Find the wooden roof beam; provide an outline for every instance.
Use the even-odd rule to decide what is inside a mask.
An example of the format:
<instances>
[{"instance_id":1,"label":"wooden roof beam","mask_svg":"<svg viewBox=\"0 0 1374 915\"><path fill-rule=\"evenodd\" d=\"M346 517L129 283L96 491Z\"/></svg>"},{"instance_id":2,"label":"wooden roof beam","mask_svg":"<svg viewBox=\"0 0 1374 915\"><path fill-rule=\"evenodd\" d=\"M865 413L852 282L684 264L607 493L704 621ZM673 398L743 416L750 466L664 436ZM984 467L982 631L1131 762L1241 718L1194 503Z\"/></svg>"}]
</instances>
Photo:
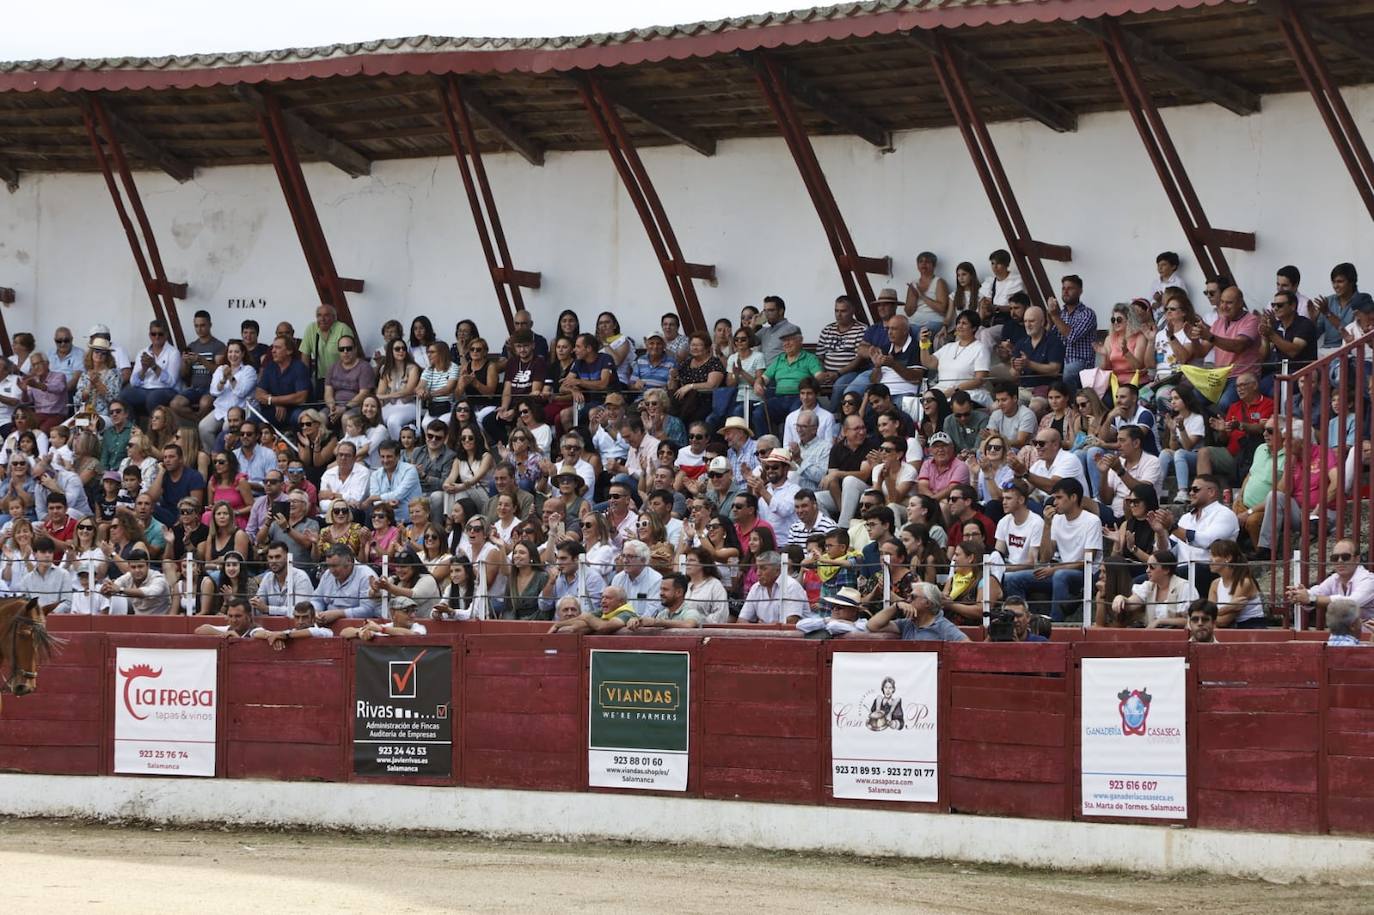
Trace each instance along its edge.
<instances>
[{"instance_id":1,"label":"wooden roof beam","mask_svg":"<svg viewBox=\"0 0 1374 915\"><path fill-rule=\"evenodd\" d=\"M787 65L773 57L782 78L783 86L790 95L836 126L885 152L893 151L892 132L852 108L848 102L820 88ZM741 55L752 63L752 58L764 52L747 52Z\"/></svg>"},{"instance_id":2,"label":"wooden roof beam","mask_svg":"<svg viewBox=\"0 0 1374 915\"><path fill-rule=\"evenodd\" d=\"M1077 116L1075 112L998 71L977 55L968 52L942 30L938 30L942 40L958 58L963 70L979 83L993 90L1028 116L1057 132L1074 132L1077 128ZM906 33L907 39L928 53L938 53L938 42L930 32L920 29Z\"/></svg>"},{"instance_id":3,"label":"wooden roof beam","mask_svg":"<svg viewBox=\"0 0 1374 915\"><path fill-rule=\"evenodd\" d=\"M707 133L680 122L618 86L612 88L603 81L601 85L602 93L614 104L669 138L686 146L704 156L713 156L716 148L716 139ZM581 85L581 74L577 72L563 74L575 85Z\"/></svg>"},{"instance_id":4,"label":"wooden roof beam","mask_svg":"<svg viewBox=\"0 0 1374 915\"><path fill-rule=\"evenodd\" d=\"M19 173L17 169L4 160L0 160L0 180L3 180L8 190L12 193L17 191L19 184Z\"/></svg>"},{"instance_id":5,"label":"wooden roof beam","mask_svg":"<svg viewBox=\"0 0 1374 915\"><path fill-rule=\"evenodd\" d=\"M1204 72L1188 64L1179 61L1161 47L1130 32L1123 25L1122 29L1125 46L1133 59L1153 72L1194 92L1204 99L1242 116L1253 114L1260 110L1259 95L1228 79ZM1078 28L1102 40L1107 40L1107 31L1098 20L1079 19L1074 23Z\"/></svg>"},{"instance_id":6,"label":"wooden roof beam","mask_svg":"<svg viewBox=\"0 0 1374 915\"><path fill-rule=\"evenodd\" d=\"M156 166L180 183L186 183L194 178L194 165L169 152L157 143L151 140L122 114L120 109L110 104L108 98L100 95L100 101L104 107L109 124L121 142L146 162ZM83 110L89 108L89 94L83 92L77 98Z\"/></svg>"},{"instance_id":7,"label":"wooden roof beam","mask_svg":"<svg viewBox=\"0 0 1374 915\"><path fill-rule=\"evenodd\" d=\"M1374 49L1364 36L1351 33L1347 28L1335 25L1322 19L1311 10L1301 9L1300 14L1310 33L1314 36L1341 49L1367 65L1374 65ZM1284 17L1284 11L1279 0L1259 0L1259 5L1264 11L1277 18Z\"/></svg>"},{"instance_id":8,"label":"wooden roof beam","mask_svg":"<svg viewBox=\"0 0 1374 915\"><path fill-rule=\"evenodd\" d=\"M282 111L281 116L288 133L293 141L353 177L361 177L370 173L371 161L357 151L311 126L298 116L288 111ZM231 90L236 97L250 105L258 112L266 114L266 102L262 91L250 85L241 83L234 86Z\"/></svg>"},{"instance_id":9,"label":"wooden roof beam","mask_svg":"<svg viewBox=\"0 0 1374 915\"><path fill-rule=\"evenodd\" d=\"M545 149L514 124L501 112L492 105L490 101L471 81L460 80L461 92L466 105L475 114L509 147L535 166L543 166Z\"/></svg>"}]
</instances>

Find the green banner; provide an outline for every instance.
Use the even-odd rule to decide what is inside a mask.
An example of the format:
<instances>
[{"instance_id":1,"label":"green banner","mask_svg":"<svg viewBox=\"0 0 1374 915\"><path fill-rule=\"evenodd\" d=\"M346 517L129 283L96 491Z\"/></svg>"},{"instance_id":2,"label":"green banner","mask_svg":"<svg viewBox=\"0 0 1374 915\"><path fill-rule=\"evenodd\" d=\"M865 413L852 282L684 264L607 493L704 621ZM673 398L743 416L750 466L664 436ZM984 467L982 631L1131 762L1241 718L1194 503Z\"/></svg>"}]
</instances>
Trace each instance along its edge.
<instances>
[{"instance_id":1,"label":"green banner","mask_svg":"<svg viewBox=\"0 0 1374 915\"><path fill-rule=\"evenodd\" d=\"M592 650L591 655L589 742L589 780L590 786L656 790L686 790L688 740L690 655L686 652Z\"/></svg>"}]
</instances>

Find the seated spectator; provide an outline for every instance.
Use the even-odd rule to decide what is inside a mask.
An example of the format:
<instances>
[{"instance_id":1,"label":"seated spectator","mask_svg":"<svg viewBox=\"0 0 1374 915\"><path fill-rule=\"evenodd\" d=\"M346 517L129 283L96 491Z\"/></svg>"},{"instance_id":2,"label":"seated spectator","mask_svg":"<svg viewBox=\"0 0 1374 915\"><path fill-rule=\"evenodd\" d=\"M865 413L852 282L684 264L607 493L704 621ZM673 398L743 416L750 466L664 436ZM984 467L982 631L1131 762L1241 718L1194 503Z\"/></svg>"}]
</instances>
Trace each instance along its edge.
<instances>
[{"instance_id":1,"label":"seated spectator","mask_svg":"<svg viewBox=\"0 0 1374 915\"><path fill-rule=\"evenodd\" d=\"M1051 493L1053 504L1045 506L1043 517L1047 521L1040 547L1040 565L1035 569L1008 573L1003 576L1002 587L1007 595L1027 598L1028 592L1044 593L1047 585L1051 596L1051 617L1056 622L1065 619L1064 607L1075 589L1091 588L1091 581L1084 581L1084 561L1087 560L1090 577L1097 573L1096 562L1102 550L1102 529L1100 519L1083 508L1083 488L1075 479L1063 479L1054 484ZM1053 562L1057 552L1058 562Z\"/></svg>"},{"instance_id":2,"label":"seated spectator","mask_svg":"<svg viewBox=\"0 0 1374 915\"><path fill-rule=\"evenodd\" d=\"M1262 442L1265 420L1274 415L1275 405L1271 399L1261 394L1256 375L1245 373L1234 379L1237 396L1229 405L1223 417L1213 417L1207 422L1212 431L1225 439L1224 447L1210 445L1201 449L1198 455L1197 466L1199 475L1216 475L1230 483L1238 480L1248 471L1253 453Z\"/></svg>"},{"instance_id":3,"label":"seated spectator","mask_svg":"<svg viewBox=\"0 0 1374 915\"><path fill-rule=\"evenodd\" d=\"M931 497L938 502L945 500L956 486L968 484L970 477L968 465L963 461L956 458L955 451L949 436L942 432L937 432L927 440L927 459L923 462L916 481L916 490L919 494Z\"/></svg>"},{"instance_id":4,"label":"seated spectator","mask_svg":"<svg viewBox=\"0 0 1374 915\"><path fill-rule=\"evenodd\" d=\"M820 385L832 385L833 394L829 404L831 411L838 411L846 389L860 374L859 370L865 361L857 352L867 327L856 319L854 304L847 294L836 297L834 305L835 320L824 327L820 332L815 352L822 364L822 370L815 378Z\"/></svg>"},{"instance_id":5,"label":"seated spectator","mask_svg":"<svg viewBox=\"0 0 1374 915\"><path fill-rule=\"evenodd\" d=\"M918 275L916 280L907 284L904 303L905 313L915 327L917 335L923 329L929 329L933 336L943 331L950 309L950 290L945 280L935 274L937 259L935 254L927 251L918 254L916 260Z\"/></svg>"},{"instance_id":6,"label":"seated spectator","mask_svg":"<svg viewBox=\"0 0 1374 915\"><path fill-rule=\"evenodd\" d=\"M382 444L379 450L381 466L370 474L368 487L370 492L364 501L365 510L382 505L391 510L399 521L409 522L409 501L421 493L420 480L415 467L400 460L400 448L397 442L387 441Z\"/></svg>"},{"instance_id":7,"label":"seated spectator","mask_svg":"<svg viewBox=\"0 0 1374 915\"><path fill-rule=\"evenodd\" d=\"M1154 489L1157 497L1162 493L1164 468L1160 458L1145 451L1145 435L1138 426L1126 426L1119 432L1117 453L1105 452L1098 455L1092 472L1096 480L1097 501L1110 509L1112 519L1123 517L1125 510L1125 499L1138 485L1147 485Z\"/></svg>"},{"instance_id":8,"label":"seated spectator","mask_svg":"<svg viewBox=\"0 0 1374 915\"><path fill-rule=\"evenodd\" d=\"M992 402L985 385L989 375L991 360L990 349L975 337L981 322L976 312L964 311L955 319L954 339L932 353L932 339L928 333L924 333L919 343L922 364L926 369L937 373L936 385L948 397L958 390L966 390L975 403L986 408Z\"/></svg>"},{"instance_id":9,"label":"seated spectator","mask_svg":"<svg viewBox=\"0 0 1374 915\"><path fill-rule=\"evenodd\" d=\"M1004 600L1002 605L1004 610L1013 614L1013 638L1015 642L1038 643L1048 643L1050 639L1049 635L1039 632L1034 624L1039 621L1049 624L1048 618L1037 616L1031 613L1024 599L1017 597L1012 597Z\"/></svg>"},{"instance_id":10,"label":"seated spectator","mask_svg":"<svg viewBox=\"0 0 1374 915\"><path fill-rule=\"evenodd\" d=\"M1117 385L1129 384L1139 388L1147 382L1149 370L1153 367L1152 332L1147 334L1142 325L1140 311L1121 302L1113 306L1109 333L1103 342L1094 346L1100 361L1100 367L1111 372Z\"/></svg>"},{"instance_id":11,"label":"seated spectator","mask_svg":"<svg viewBox=\"0 0 1374 915\"><path fill-rule=\"evenodd\" d=\"M662 333L655 331L645 337L645 353L633 360L631 379L627 386L630 390L643 391L653 388L667 388L678 366L677 359L668 353L666 343Z\"/></svg>"},{"instance_id":12,"label":"seated spectator","mask_svg":"<svg viewBox=\"0 0 1374 915\"><path fill-rule=\"evenodd\" d=\"M601 594L599 603L600 613L587 611L578 616L555 621L548 631L549 633L566 632L577 634L610 634L622 630L632 620L636 618L636 613L626 598L625 592L620 588L612 585L605 588Z\"/></svg>"},{"instance_id":13,"label":"seated spectator","mask_svg":"<svg viewBox=\"0 0 1374 915\"><path fill-rule=\"evenodd\" d=\"M591 566L583 567L580 559L584 554L582 544L574 540L560 542L555 553L555 573L549 575L540 593L539 605L542 613L548 614L555 610L555 605L567 598L580 601L583 612L592 613L594 608L600 605L600 600L606 585L601 571Z\"/></svg>"},{"instance_id":14,"label":"seated spectator","mask_svg":"<svg viewBox=\"0 0 1374 915\"><path fill-rule=\"evenodd\" d=\"M1106 613L1107 601L1099 601L1096 625L1105 626L1158 628L1163 627L1183 628L1187 626L1186 608L1199 596L1192 584L1177 575L1177 558L1169 550L1160 550L1153 553L1146 565L1146 580L1132 587L1129 594L1116 594L1110 601L1111 617Z\"/></svg>"},{"instance_id":15,"label":"seated spectator","mask_svg":"<svg viewBox=\"0 0 1374 915\"><path fill-rule=\"evenodd\" d=\"M640 616L654 616L658 611L659 585L663 576L649 566L650 547L641 541L632 539L624 542L621 555L621 570L613 576L609 586L619 588L623 594L628 595L636 614Z\"/></svg>"},{"instance_id":16,"label":"seated spectator","mask_svg":"<svg viewBox=\"0 0 1374 915\"><path fill-rule=\"evenodd\" d=\"M967 641L968 637L955 624L945 617L942 608L944 596L936 585L926 582L918 582L913 586L911 599L898 600L878 611L867 623L867 631L871 633L896 632L902 640L927 641Z\"/></svg>"},{"instance_id":17,"label":"seated spectator","mask_svg":"<svg viewBox=\"0 0 1374 915\"><path fill-rule=\"evenodd\" d=\"M963 539L954 549L950 574L946 581L941 603L942 609L950 612L956 621L977 625L982 621L985 601L989 607L1000 605L1002 598L1001 584L996 575L985 574L985 545L981 539Z\"/></svg>"},{"instance_id":18,"label":"seated spectator","mask_svg":"<svg viewBox=\"0 0 1374 915\"><path fill-rule=\"evenodd\" d=\"M1150 515L1151 525L1157 533L1169 537L1170 548L1182 563L1192 563L1191 578L1200 591L1211 584L1210 545L1219 540L1235 541L1239 532L1239 525L1233 512L1219 501L1221 490L1220 481L1213 476L1199 475L1189 489L1191 510L1176 519L1166 510L1158 510Z\"/></svg>"},{"instance_id":19,"label":"seated spectator","mask_svg":"<svg viewBox=\"0 0 1374 915\"><path fill-rule=\"evenodd\" d=\"M128 554L126 562L128 571L112 580L107 580L101 587L101 593L111 599L111 613L119 615L131 613L138 614L165 615L171 612L170 590L164 575L151 569L148 553L142 550L135 549Z\"/></svg>"},{"instance_id":20,"label":"seated spectator","mask_svg":"<svg viewBox=\"0 0 1374 915\"><path fill-rule=\"evenodd\" d=\"M170 341L166 324L159 319L149 323L149 346L137 355L127 386L119 393L118 400L139 416L148 415L155 407L168 405L176 395L176 385L181 371L181 357Z\"/></svg>"},{"instance_id":21,"label":"seated spectator","mask_svg":"<svg viewBox=\"0 0 1374 915\"><path fill-rule=\"evenodd\" d=\"M754 380L754 394L758 399L750 418L754 426L782 429L786 416L800 405L798 390L803 378L812 378L821 371L821 365L815 354L802 349L802 332L796 326L784 321L785 326L779 333L781 351Z\"/></svg>"},{"instance_id":22,"label":"seated spectator","mask_svg":"<svg viewBox=\"0 0 1374 915\"><path fill-rule=\"evenodd\" d=\"M389 606L395 620L395 610L407 604L410 619L429 619L433 609L441 600L440 587L416 552L408 548L401 551L392 567L392 574L389 578L375 577L368 582L370 596L380 599L383 594L389 595Z\"/></svg>"},{"instance_id":23,"label":"seated spectator","mask_svg":"<svg viewBox=\"0 0 1374 915\"><path fill-rule=\"evenodd\" d=\"M1186 501L1188 485L1197 470L1198 454L1206 439L1206 418L1196 402L1196 391L1190 387L1186 390L1179 387L1170 388L1164 401L1170 410L1163 414L1164 429L1159 460L1166 476L1171 466L1174 472L1177 494L1174 500L1181 503Z\"/></svg>"},{"instance_id":24,"label":"seated spectator","mask_svg":"<svg viewBox=\"0 0 1374 915\"><path fill-rule=\"evenodd\" d=\"M1207 644L1217 643L1215 632L1216 622L1219 614L1217 605L1212 601L1205 599L1197 599L1188 607L1188 625L1189 639L1190 643Z\"/></svg>"},{"instance_id":25,"label":"seated spectator","mask_svg":"<svg viewBox=\"0 0 1374 915\"><path fill-rule=\"evenodd\" d=\"M1018 389L1014 382L997 382L992 385L994 401L994 406L989 415L987 424L981 436L999 435L1014 449L1019 449L1031 440L1039 426L1035 413L1030 408L1019 401Z\"/></svg>"},{"instance_id":26,"label":"seated spectator","mask_svg":"<svg viewBox=\"0 0 1374 915\"><path fill-rule=\"evenodd\" d=\"M1063 343L1058 335L1049 331L1048 320L1045 310L1039 306L1031 305L1024 310L1023 319L1025 333L1011 344L1011 368L1016 374L1019 399L1028 402L1033 412L1043 412L1050 385L1062 381L1065 356Z\"/></svg>"},{"instance_id":27,"label":"seated spectator","mask_svg":"<svg viewBox=\"0 0 1374 915\"><path fill-rule=\"evenodd\" d=\"M781 555L775 551L767 551L755 557L758 579L749 590L744 599L744 605L739 615L739 622L784 623L791 625L810 613L810 602L802 585L790 575L781 576Z\"/></svg>"},{"instance_id":28,"label":"seated spectator","mask_svg":"<svg viewBox=\"0 0 1374 915\"><path fill-rule=\"evenodd\" d=\"M1314 607L1320 610L1329 609L1337 599L1348 598L1356 604L1363 619L1374 619L1374 575L1361 561L1361 557L1352 540L1343 538L1334 544L1329 558L1333 571L1325 580L1309 588L1296 583L1288 588L1285 597L1290 602Z\"/></svg>"},{"instance_id":29,"label":"seated spectator","mask_svg":"<svg viewBox=\"0 0 1374 915\"><path fill-rule=\"evenodd\" d=\"M1021 480L1015 480L1000 490L1002 515L997 523L992 541L996 549L1005 558L1004 573L1032 570L1037 564L1045 523L1041 515L1032 512L1029 507L1029 485Z\"/></svg>"},{"instance_id":30,"label":"seated spectator","mask_svg":"<svg viewBox=\"0 0 1374 915\"><path fill-rule=\"evenodd\" d=\"M1144 450L1152 455L1157 455L1159 450L1154 430L1155 418L1153 413L1139 403L1139 388L1133 384L1119 384L1116 389L1114 406L1105 416L1098 428L1099 445L1087 447L1081 457L1088 485L1088 494L1096 497L1097 491L1094 469L1097 457L1104 452L1119 450L1121 429L1134 427L1142 431Z\"/></svg>"},{"instance_id":31,"label":"seated spectator","mask_svg":"<svg viewBox=\"0 0 1374 915\"><path fill-rule=\"evenodd\" d=\"M1034 489L1034 495L1047 497L1061 480L1074 480L1085 493L1089 490L1084 466L1074 454L1063 449L1060 434L1052 428L1038 430L1033 441L1036 458L1028 468L1018 459L1009 459L1008 464L1018 476L1023 476Z\"/></svg>"},{"instance_id":32,"label":"seated spectator","mask_svg":"<svg viewBox=\"0 0 1374 915\"><path fill-rule=\"evenodd\" d=\"M1210 569L1214 577L1210 584L1208 597L1218 608L1217 626L1250 629L1266 628L1266 617L1263 600L1252 568L1234 540L1215 540L1209 548L1211 561Z\"/></svg>"},{"instance_id":33,"label":"seated spectator","mask_svg":"<svg viewBox=\"0 0 1374 915\"><path fill-rule=\"evenodd\" d=\"M174 443L162 448L162 471L148 488L148 492L155 502L154 515L165 525L175 524L178 519L178 507L185 498L191 498L198 503L203 498L206 485L204 477L197 471L184 465L182 447Z\"/></svg>"},{"instance_id":34,"label":"seated spectator","mask_svg":"<svg viewBox=\"0 0 1374 915\"><path fill-rule=\"evenodd\" d=\"M308 600L302 600L295 604L291 614L292 627L282 630L275 630L260 629L254 636L268 641L273 650L283 650L288 642L304 638L329 638L335 636L331 628L319 624L313 604Z\"/></svg>"},{"instance_id":35,"label":"seated spectator","mask_svg":"<svg viewBox=\"0 0 1374 915\"><path fill-rule=\"evenodd\" d=\"M1336 597L1331 599L1327 609L1325 621L1329 634L1326 644L1330 646L1343 647L1362 647L1361 636L1360 609L1354 600L1346 597Z\"/></svg>"},{"instance_id":36,"label":"seated spectator","mask_svg":"<svg viewBox=\"0 0 1374 915\"><path fill-rule=\"evenodd\" d=\"M296 354L293 341L283 336L278 336L273 339L270 357L260 372L254 396L260 408L264 410L268 420L280 426L293 426L311 394L312 388L310 370Z\"/></svg>"},{"instance_id":37,"label":"seated spectator","mask_svg":"<svg viewBox=\"0 0 1374 915\"><path fill-rule=\"evenodd\" d=\"M363 619L380 616L380 601L371 596L371 581L377 574L368 566L358 562L350 549L343 545L335 545L326 556L325 565L312 599L321 623L328 624L342 618Z\"/></svg>"},{"instance_id":38,"label":"seated spectator","mask_svg":"<svg viewBox=\"0 0 1374 915\"><path fill-rule=\"evenodd\" d=\"M626 621L625 628L628 632L641 629L700 628L703 624L702 614L686 600L688 585L687 576L679 573L671 573L662 579L660 586L661 611L653 617L636 616Z\"/></svg>"},{"instance_id":39,"label":"seated spectator","mask_svg":"<svg viewBox=\"0 0 1374 915\"><path fill-rule=\"evenodd\" d=\"M47 612L60 613L71 612L74 581L73 576L53 560L58 550L52 539L44 534L33 539L33 563L30 569L19 577L14 586L14 592L37 597Z\"/></svg>"}]
</instances>

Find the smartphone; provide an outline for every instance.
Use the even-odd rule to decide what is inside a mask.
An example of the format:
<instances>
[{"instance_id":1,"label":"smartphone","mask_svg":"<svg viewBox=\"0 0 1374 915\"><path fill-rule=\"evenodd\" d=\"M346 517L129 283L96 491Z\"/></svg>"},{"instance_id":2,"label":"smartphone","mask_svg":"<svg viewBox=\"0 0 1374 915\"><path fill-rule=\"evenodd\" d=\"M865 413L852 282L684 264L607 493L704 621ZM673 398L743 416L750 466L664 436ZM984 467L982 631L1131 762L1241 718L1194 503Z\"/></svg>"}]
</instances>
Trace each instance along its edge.
<instances>
[{"instance_id":1,"label":"smartphone","mask_svg":"<svg viewBox=\"0 0 1374 915\"><path fill-rule=\"evenodd\" d=\"M278 514L284 515L289 517L289 500L279 500L271 504L271 514L274 516Z\"/></svg>"}]
</instances>

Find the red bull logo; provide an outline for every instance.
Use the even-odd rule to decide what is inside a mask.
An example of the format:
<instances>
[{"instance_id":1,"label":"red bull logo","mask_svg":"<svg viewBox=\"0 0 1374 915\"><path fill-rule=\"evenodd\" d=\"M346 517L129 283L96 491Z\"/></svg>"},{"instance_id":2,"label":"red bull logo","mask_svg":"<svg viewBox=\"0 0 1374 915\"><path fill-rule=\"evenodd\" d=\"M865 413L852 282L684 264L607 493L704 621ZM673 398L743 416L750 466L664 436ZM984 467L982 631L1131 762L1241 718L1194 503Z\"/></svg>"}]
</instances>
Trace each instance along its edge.
<instances>
[{"instance_id":1,"label":"red bull logo","mask_svg":"<svg viewBox=\"0 0 1374 915\"><path fill-rule=\"evenodd\" d=\"M175 709L215 707L214 689L179 689L137 685L140 679L156 679L162 676L163 670L147 664L137 664L127 669L118 669L118 673L124 678L122 696L124 705L130 716L139 721L146 720L153 712L166 709Z\"/></svg>"}]
</instances>

